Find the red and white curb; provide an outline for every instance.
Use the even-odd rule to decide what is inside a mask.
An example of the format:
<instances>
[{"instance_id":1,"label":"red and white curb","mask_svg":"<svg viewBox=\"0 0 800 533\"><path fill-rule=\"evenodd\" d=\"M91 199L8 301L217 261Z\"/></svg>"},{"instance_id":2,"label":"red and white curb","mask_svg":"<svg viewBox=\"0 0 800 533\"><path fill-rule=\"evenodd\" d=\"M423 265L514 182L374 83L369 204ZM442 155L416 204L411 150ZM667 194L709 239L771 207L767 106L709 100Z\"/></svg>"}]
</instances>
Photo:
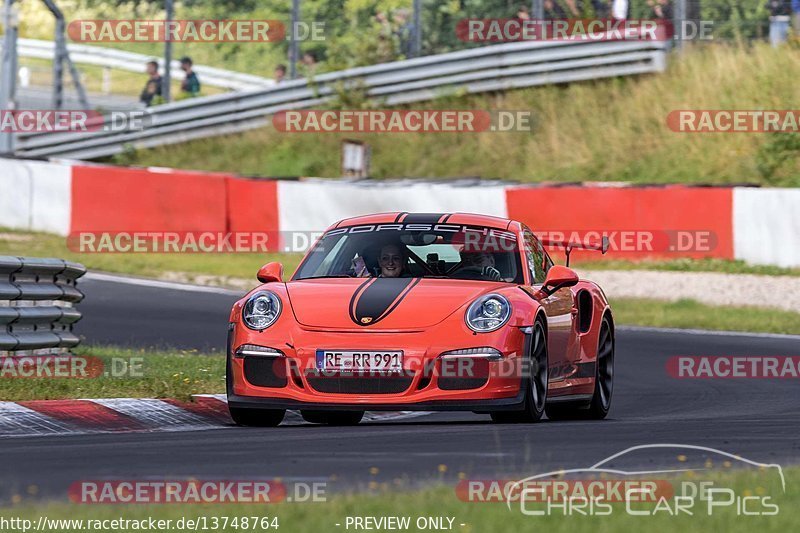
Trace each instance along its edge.
<instances>
[{"instance_id":1,"label":"red and white curb","mask_svg":"<svg viewBox=\"0 0 800 533\"><path fill-rule=\"evenodd\" d=\"M170 432L221 429L234 426L228 414L226 395L195 395L190 403L169 399L147 399L125 398L103 399L39 400L15 402L0 401L0 438L130 432ZM368 422L402 420L430 414L426 412L394 411L390 412L366 412L364 419ZM305 423L297 411L288 411L282 425L296 425Z\"/></svg>"}]
</instances>

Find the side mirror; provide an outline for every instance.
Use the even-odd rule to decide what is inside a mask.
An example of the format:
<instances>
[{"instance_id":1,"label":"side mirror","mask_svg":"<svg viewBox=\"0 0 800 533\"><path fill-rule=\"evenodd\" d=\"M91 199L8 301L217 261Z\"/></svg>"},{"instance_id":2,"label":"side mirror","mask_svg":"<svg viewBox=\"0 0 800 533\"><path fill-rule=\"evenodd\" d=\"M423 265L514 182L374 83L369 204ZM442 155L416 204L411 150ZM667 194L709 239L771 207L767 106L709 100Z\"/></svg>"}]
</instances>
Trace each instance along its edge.
<instances>
[{"instance_id":1,"label":"side mirror","mask_svg":"<svg viewBox=\"0 0 800 533\"><path fill-rule=\"evenodd\" d=\"M262 266L257 273L257 279L263 283L278 282L282 282L283 272L283 265L279 262L271 262Z\"/></svg>"},{"instance_id":2,"label":"side mirror","mask_svg":"<svg viewBox=\"0 0 800 533\"><path fill-rule=\"evenodd\" d=\"M549 270L542 288L543 291L548 295L552 294L562 288L574 286L579 282L579 277L575 271L567 267L559 265L554 265Z\"/></svg>"}]
</instances>

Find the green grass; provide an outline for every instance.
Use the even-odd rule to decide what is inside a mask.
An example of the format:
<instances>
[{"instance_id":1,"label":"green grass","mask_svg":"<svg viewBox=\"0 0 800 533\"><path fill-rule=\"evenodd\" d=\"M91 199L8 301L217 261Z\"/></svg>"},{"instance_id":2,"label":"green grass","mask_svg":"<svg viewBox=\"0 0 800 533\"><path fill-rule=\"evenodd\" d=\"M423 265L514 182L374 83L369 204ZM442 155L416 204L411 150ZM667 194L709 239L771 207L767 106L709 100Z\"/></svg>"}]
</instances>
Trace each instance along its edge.
<instances>
[{"instance_id":1,"label":"green grass","mask_svg":"<svg viewBox=\"0 0 800 533\"><path fill-rule=\"evenodd\" d=\"M748 307L729 307L704 305L696 301L683 299L675 302L668 302L652 299L620 298L611 301L616 324L671 328L758 332L785 334L800 334L800 314L787 311Z\"/></svg>"},{"instance_id":2,"label":"green grass","mask_svg":"<svg viewBox=\"0 0 800 533\"><path fill-rule=\"evenodd\" d=\"M800 268L786 268L768 265L752 265L740 260L730 260L705 258L699 259L651 260L630 261L614 260L573 262L574 266L579 269L592 270L645 270L695 272L716 272L734 274L750 274L776 276L800 276Z\"/></svg>"},{"instance_id":3,"label":"green grass","mask_svg":"<svg viewBox=\"0 0 800 533\"><path fill-rule=\"evenodd\" d=\"M38 257L56 257L83 263L88 269L156 278L166 278L189 282L200 281L210 281L220 285L226 285L227 278L241 278L253 281L253 287L258 284L255 277L258 270L263 264L272 261L281 261L284 266L284 274L287 279L294 271L302 258L301 254L276 253L272 254L240 253L226 253L212 254L200 253L188 254L166 253L78 253L70 251L66 244L66 238L46 233L21 232L0 228L0 255L12 255Z\"/></svg>"},{"instance_id":4,"label":"green grass","mask_svg":"<svg viewBox=\"0 0 800 533\"><path fill-rule=\"evenodd\" d=\"M750 511L770 511L761 500L778 506L778 514L771 516L737 516L736 506L716 508L710 516L705 503L696 499L690 509L693 513L673 516L664 511L652 516L632 516L627 514L624 503L614 504L610 516L589 516L554 514L547 516L526 516L514 505L510 511L504 503L471 503L458 500L452 485L440 482L434 487L417 491L380 489L359 493L328 493L327 501L314 503L278 503L263 505L73 505L62 503L34 503L28 495L18 494L14 499L18 504L0 510L0 517L19 517L31 520L35 526L41 515L51 519L146 519L150 517L173 520L172 526L165 531L179 531L174 524L182 518L216 517L278 517L279 531L295 532L312 531L346 531L346 517L380 516L409 516L413 524L418 517L450 517L454 519L453 531L480 533L489 532L516 532L540 530L556 533L600 533L622 531L672 532L707 531L750 532L756 530L763 533L793 531L800 521L798 506L800 471L797 467L785 467L786 489L785 494L773 469L727 470L716 466L713 470L687 474L679 478L670 478L674 486L683 481L695 483L712 481L715 487L733 490L738 497L756 497L748 502ZM631 504L635 510L653 510L656 504ZM520 478L539 471L534 468L528 468L517 474ZM68 527L49 529L55 532L76 530ZM543 509L543 504L530 504L530 509ZM407 531L420 531L412 525ZM218 531L237 531L230 527Z\"/></svg>"},{"instance_id":5,"label":"green grass","mask_svg":"<svg viewBox=\"0 0 800 533\"><path fill-rule=\"evenodd\" d=\"M725 184L754 183L787 186L800 186L800 138L789 134L696 134L672 132L665 123L669 111L684 109L793 109L796 103L794 72L800 71L800 54L792 47L773 49L765 44L735 46L718 44L691 48L681 55L671 54L667 72L663 74L549 86L475 96L453 95L412 108L514 110L531 110L536 118L533 132L516 132L397 134L286 134L269 127L241 134L161 147L118 158L117 162L273 176L340 176L341 141L349 137L366 141L372 148L372 175L379 178L404 176L431 177L477 176L534 182L625 181L640 183L692 183Z\"/></svg>"},{"instance_id":6,"label":"green grass","mask_svg":"<svg viewBox=\"0 0 800 533\"><path fill-rule=\"evenodd\" d=\"M206 355L191 351L158 351L100 346L80 346L73 351L75 355L100 358L104 362L103 373L109 374L80 379L62 378L22 378L0 377L0 399L12 401L82 398L100 398L133 397L190 399L192 394L221 393L225 391L225 358L222 352Z\"/></svg>"}]
</instances>

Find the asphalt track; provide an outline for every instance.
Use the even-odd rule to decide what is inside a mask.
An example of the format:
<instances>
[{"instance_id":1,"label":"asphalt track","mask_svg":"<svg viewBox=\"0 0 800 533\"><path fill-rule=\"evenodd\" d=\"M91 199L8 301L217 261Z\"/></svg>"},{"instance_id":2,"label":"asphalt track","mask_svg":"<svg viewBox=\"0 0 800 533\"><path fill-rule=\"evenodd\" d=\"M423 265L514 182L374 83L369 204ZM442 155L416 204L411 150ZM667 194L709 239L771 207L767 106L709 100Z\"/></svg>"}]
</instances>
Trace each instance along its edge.
<instances>
[{"instance_id":1,"label":"asphalt track","mask_svg":"<svg viewBox=\"0 0 800 533\"><path fill-rule=\"evenodd\" d=\"M681 380L668 377L664 363L672 355L800 355L799 337L728 335L649 330L623 329L617 335L616 378L612 410L607 421L544 422L531 425L494 425L486 417L467 413L436 413L402 421L371 423L348 428L301 425L272 428L230 428L197 432L146 434L109 434L5 439L0 441L0 501L35 484L41 497L65 499L68 485L78 480L112 478L205 478L240 479L265 478L334 480L332 489L359 487L372 481L393 483L399 479L416 484L439 480L455 483L460 472L470 478L519 478L556 469L585 467L632 446L659 443L691 444L719 449L759 462L785 464L800 462L800 417L797 380ZM89 279L80 284L88 298L80 305L86 317L78 330L94 343L107 343L205 349L224 345L226 316L236 293L190 291ZM624 465L642 469L675 466L677 452L669 449L658 452L629 454Z\"/></svg>"}]
</instances>

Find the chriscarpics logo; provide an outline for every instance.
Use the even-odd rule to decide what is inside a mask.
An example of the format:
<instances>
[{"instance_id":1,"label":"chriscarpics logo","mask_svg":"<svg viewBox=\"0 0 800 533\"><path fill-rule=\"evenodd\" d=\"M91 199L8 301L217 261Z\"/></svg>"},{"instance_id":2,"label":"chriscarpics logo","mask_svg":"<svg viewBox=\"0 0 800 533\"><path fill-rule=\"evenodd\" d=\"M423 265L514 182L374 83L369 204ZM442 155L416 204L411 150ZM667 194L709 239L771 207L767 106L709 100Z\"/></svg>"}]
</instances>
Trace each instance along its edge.
<instances>
[{"instance_id":1,"label":"chriscarpics logo","mask_svg":"<svg viewBox=\"0 0 800 533\"><path fill-rule=\"evenodd\" d=\"M608 457L591 466L547 472L514 481L492 480L463 480L456 490L463 501L484 502L504 500L508 509L530 517L553 516L610 516L616 514L635 516L711 516L725 514L732 516L770 516L779 514L780 508L775 498L786 493L784 473L780 465L757 462L732 453L708 447L680 444L650 444L631 447Z\"/></svg>"}]
</instances>

